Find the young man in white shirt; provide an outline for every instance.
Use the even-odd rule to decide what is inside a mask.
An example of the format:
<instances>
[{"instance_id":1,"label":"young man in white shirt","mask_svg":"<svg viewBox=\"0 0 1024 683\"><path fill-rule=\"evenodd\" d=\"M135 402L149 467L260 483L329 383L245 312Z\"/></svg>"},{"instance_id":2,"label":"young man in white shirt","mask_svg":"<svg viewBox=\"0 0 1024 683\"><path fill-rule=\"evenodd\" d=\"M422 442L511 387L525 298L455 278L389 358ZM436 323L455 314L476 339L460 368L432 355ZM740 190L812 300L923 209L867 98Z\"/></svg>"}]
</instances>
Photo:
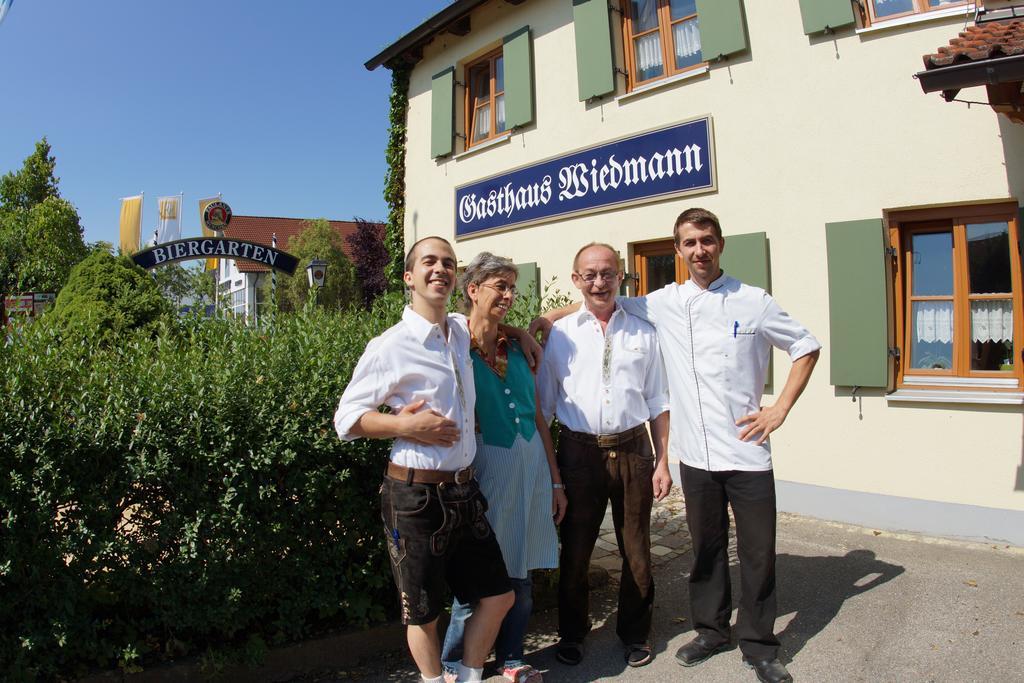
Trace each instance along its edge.
<instances>
[{"instance_id":1,"label":"young man in white shirt","mask_svg":"<svg viewBox=\"0 0 1024 683\"><path fill-rule=\"evenodd\" d=\"M561 424L557 458L569 504L561 525L559 596L559 641L556 656L563 664L577 665L583 658L583 639L590 630L588 573L591 555L610 499L622 566L616 632L626 647L626 663L634 668L651 662L652 652L649 640L654 594L650 549L650 520L653 498L664 499L672 485L667 463L668 397L664 370L655 332L649 324L624 312L615 302L621 279L616 251L608 245L593 243L582 248L574 259L572 280L583 296L585 307L555 324L547 341L539 382L542 406L547 417L554 413ZM654 450L645 426L649 421L654 439Z\"/></svg>"},{"instance_id":2,"label":"young man in white shirt","mask_svg":"<svg viewBox=\"0 0 1024 683\"><path fill-rule=\"evenodd\" d=\"M346 441L361 437L395 439L381 492L381 515L388 533L387 544L410 650L424 682L439 683L443 680L437 619L446 602L445 582L462 602L476 604L465 629L463 661L458 664L457 681L481 681L482 667L513 598L501 551L485 515L486 505L471 467L475 456L475 392L466 318L445 311L456 277L456 258L449 242L440 238L426 238L413 245L406 260L404 279L412 300L401 321L368 344L339 403L334 419L337 434ZM377 412L380 405L389 405L391 414Z\"/></svg>"},{"instance_id":3,"label":"young man in white shirt","mask_svg":"<svg viewBox=\"0 0 1024 683\"><path fill-rule=\"evenodd\" d=\"M768 435L780 427L805 387L819 355L820 344L807 330L786 314L766 291L742 283L721 271L720 258L726 244L716 215L696 207L680 214L673 229L676 251L686 264L691 277L683 284L672 283L647 296L620 300L624 309L651 322L656 328L666 364L673 416L669 451L680 460L688 526L693 542L694 560L689 579L691 619L698 636L678 650L675 657L683 666L694 666L731 645L730 619L732 602L728 563L728 508L731 504L736 522L742 591L735 632L744 660L763 683L783 683L794 680L778 658L779 642L773 631L777 610L775 588L776 499ZM792 360L789 376L774 405L760 407L772 345L787 352Z\"/></svg>"}]
</instances>

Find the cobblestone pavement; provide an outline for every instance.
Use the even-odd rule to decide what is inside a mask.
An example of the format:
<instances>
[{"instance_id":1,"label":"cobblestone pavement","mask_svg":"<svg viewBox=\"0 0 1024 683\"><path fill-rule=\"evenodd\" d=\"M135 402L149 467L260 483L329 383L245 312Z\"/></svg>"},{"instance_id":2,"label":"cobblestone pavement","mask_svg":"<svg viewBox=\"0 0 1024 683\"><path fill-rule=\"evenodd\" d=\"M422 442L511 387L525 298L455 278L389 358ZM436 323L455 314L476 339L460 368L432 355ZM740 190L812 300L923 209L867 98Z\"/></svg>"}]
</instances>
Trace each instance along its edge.
<instances>
[{"instance_id":1,"label":"cobblestone pavement","mask_svg":"<svg viewBox=\"0 0 1024 683\"><path fill-rule=\"evenodd\" d=\"M652 511L651 528L651 551L653 564L657 567L690 551L692 545L687 528L683 510L684 502L678 486L674 486L669 496L662 501L655 501ZM592 557L592 563L607 570L610 579L616 583L621 575L621 558L618 552L610 505L606 512Z\"/></svg>"}]
</instances>

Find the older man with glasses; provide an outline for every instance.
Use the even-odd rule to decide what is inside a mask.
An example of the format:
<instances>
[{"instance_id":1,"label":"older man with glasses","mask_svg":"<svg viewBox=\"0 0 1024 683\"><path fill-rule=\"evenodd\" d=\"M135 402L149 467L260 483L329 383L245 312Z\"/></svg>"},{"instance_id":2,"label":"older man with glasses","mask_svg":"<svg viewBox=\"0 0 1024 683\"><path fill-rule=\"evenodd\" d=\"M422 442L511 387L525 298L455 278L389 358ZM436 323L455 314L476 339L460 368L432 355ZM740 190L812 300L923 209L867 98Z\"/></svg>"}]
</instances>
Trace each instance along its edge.
<instances>
[{"instance_id":1,"label":"older man with glasses","mask_svg":"<svg viewBox=\"0 0 1024 683\"><path fill-rule=\"evenodd\" d=\"M591 243L581 248L574 259L572 280L584 298L583 308L552 325L538 382L545 416L556 415L562 427L556 456L569 505L561 525L558 661L574 666L583 659L583 641L590 629L588 565L610 499L617 542L623 560L618 606L617 634L624 643L626 663L634 668L651 662L650 633L654 594L650 548L650 518L653 498L664 499L672 485L666 457L669 423L667 383L655 331L648 323L623 311L615 301L622 277L616 250L607 244ZM645 425L649 421L654 439L653 447Z\"/></svg>"}]
</instances>

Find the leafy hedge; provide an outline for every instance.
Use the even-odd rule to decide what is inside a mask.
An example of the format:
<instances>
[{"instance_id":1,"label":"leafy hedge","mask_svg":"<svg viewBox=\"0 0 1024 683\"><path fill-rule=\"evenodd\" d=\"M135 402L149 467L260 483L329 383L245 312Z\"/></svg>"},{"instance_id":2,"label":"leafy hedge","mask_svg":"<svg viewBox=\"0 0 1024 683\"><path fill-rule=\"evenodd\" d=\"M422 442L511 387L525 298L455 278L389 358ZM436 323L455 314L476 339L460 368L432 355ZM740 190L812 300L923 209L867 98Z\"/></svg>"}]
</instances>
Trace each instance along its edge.
<instances>
[{"instance_id":1,"label":"leafy hedge","mask_svg":"<svg viewBox=\"0 0 1024 683\"><path fill-rule=\"evenodd\" d=\"M391 577L380 533L377 491L390 443L383 440L341 443L331 424L335 406L367 342L399 319L405 298L399 292L379 296L372 309L329 314L309 306L300 314L280 316L272 328L257 329L236 320L144 316L117 303L129 289L149 295L121 260L105 254L83 265L80 287L68 287L53 314L0 337L0 613L0 680L54 679L119 665L126 670L201 651L215 664L227 656L258 657L267 647L335 627L361 625L386 618L396 610ZM509 314L509 322L524 327L537 312L537 298L524 295ZM92 270L116 274L117 291L93 297ZM543 293L547 307L566 302L548 286Z\"/></svg>"},{"instance_id":2,"label":"leafy hedge","mask_svg":"<svg viewBox=\"0 0 1024 683\"><path fill-rule=\"evenodd\" d=\"M58 326L36 323L0 339L0 618L0 680L72 676L96 667L132 667L206 649L212 653L240 647L250 653L330 627L362 624L384 618L393 598L389 567L380 540L377 491L389 444L384 441L339 442L331 422L335 405L367 341L399 318L401 297L381 296L373 311L330 315L311 311L281 318L273 330L257 330L229 320L191 319L165 321L153 328L122 332L115 344L62 340Z\"/></svg>"}]
</instances>

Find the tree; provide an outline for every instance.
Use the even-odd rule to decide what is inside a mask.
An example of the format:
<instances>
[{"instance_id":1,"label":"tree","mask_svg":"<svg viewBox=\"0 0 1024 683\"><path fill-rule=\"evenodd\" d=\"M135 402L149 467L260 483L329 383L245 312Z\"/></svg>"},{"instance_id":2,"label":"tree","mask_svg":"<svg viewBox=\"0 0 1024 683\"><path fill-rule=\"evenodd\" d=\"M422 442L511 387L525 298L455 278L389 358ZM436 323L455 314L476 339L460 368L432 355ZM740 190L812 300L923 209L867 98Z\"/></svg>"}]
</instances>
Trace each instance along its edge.
<instances>
[{"instance_id":1,"label":"tree","mask_svg":"<svg viewBox=\"0 0 1024 683\"><path fill-rule=\"evenodd\" d=\"M152 276L162 294L177 307L186 306L200 307L213 302L213 278L203 270L203 263L188 267L177 264L171 264L155 268L152 272Z\"/></svg>"},{"instance_id":2,"label":"tree","mask_svg":"<svg viewBox=\"0 0 1024 683\"><path fill-rule=\"evenodd\" d=\"M345 238L351 250L357 278L361 286L364 306L369 309L377 295L383 293L387 287L387 279L386 270L389 263L389 254L384 241L385 226L379 223L372 223L355 216L356 230Z\"/></svg>"},{"instance_id":3,"label":"tree","mask_svg":"<svg viewBox=\"0 0 1024 683\"><path fill-rule=\"evenodd\" d=\"M361 301L361 294L354 267L342 249L343 239L324 218L305 222L305 228L288 241L288 252L299 258L299 265L294 275L279 278L278 305L281 310L290 311L300 310L304 306L310 291L307 280L306 267L312 259L318 258L328 263L325 285L319 292L319 304L330 309L339 310Z\"/></svg>"},{"instance_id":4,"label":"tree","mask_svg":"<svg viewBox=\"0 0 1024 683\"><path fill-rule=\"evenodd\" d=\"M137 265L128 256L116 256L104 250L96 250L72 269L65 286L58 295L53 310L44 320L66 331L90 337L95 334L99 336L110 334L115 336L131 329L153 327L163 317L173 313L173 307L162 295L158 286L149 273Z\"/></svg>"},{"instance_id":5,"label":"tree","mask_svg":"<svg viewBox=\"0 0 1024 683\"><path fill-rule=\"evenodd\" d=\"M7 173L0 180L0 294L24 291L59 291L66 281L73 266L85 258L88 252L77 212L73 206L58 194L59 178L54 176L55 161L49 143L45 138L36 143L35 151L24 162L21 171Z\"/></svg>"}]
</instances>

